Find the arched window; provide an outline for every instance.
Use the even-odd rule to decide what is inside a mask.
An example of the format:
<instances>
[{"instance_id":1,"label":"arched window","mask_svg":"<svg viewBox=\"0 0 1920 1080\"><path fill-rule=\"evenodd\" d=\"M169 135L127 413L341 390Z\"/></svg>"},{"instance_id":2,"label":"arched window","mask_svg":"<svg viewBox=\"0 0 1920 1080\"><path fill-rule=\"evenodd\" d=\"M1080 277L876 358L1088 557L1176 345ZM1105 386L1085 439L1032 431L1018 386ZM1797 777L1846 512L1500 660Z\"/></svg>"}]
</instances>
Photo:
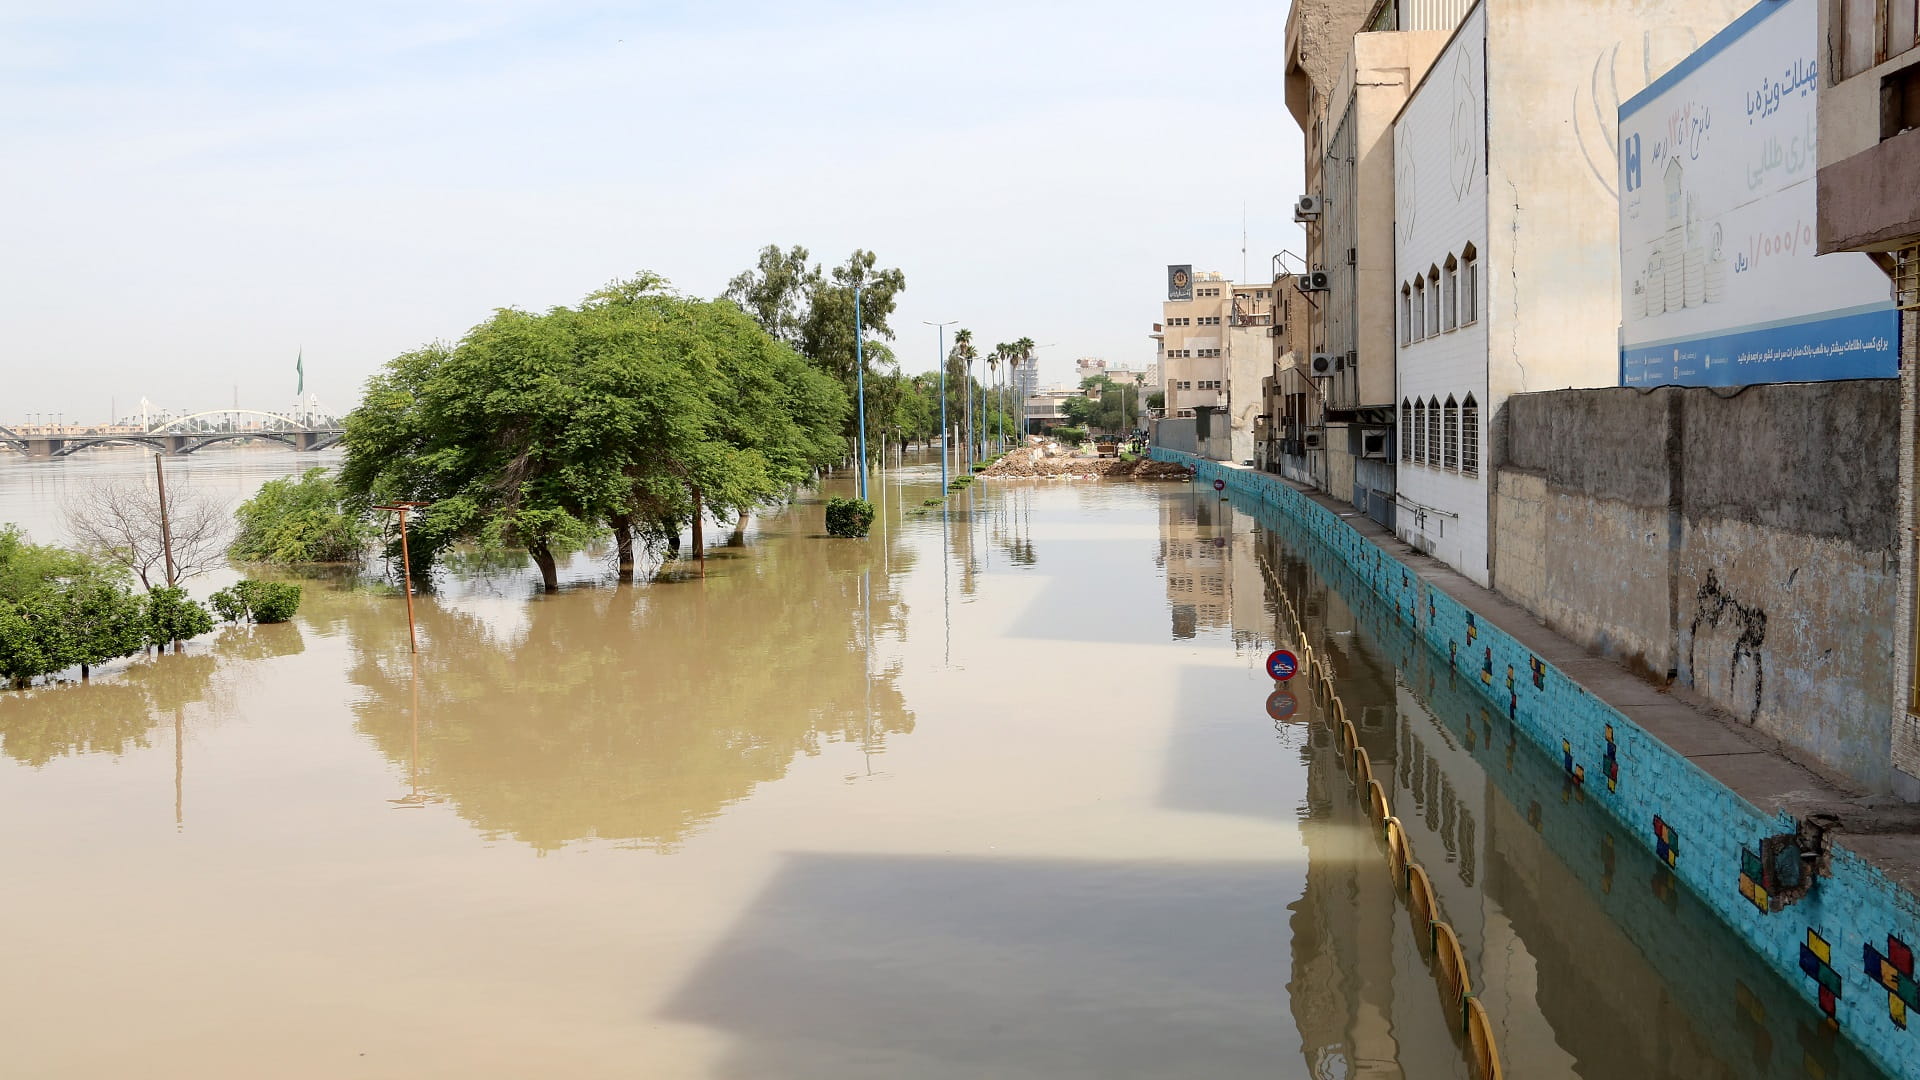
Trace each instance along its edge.
<instances>
[{"instance_id":1,"label":"arched window","mask_svg":"<svg viewBox=\"0 0 1920 1080\"><path fill-rule=\"evenodd\" d=\"M1459 411L1455 398L1450 394L1443 407L1443 437L1444 467L1450 470L1459 468Z\"/></svg>"},{"instance_id":2,"label":"arched window","mask_svg":"<svg viewBox=\"0 0 1920 1080\"><path fill-rule=\"evenodd\" d=\"M1422 463L1426 462L1425 447L1427 420L1426 409L1423 402L1416 400L1413 407L1414 421L1413 461Z\"/></svg>"},{"instance_id":3,"label":"arched window","mask_svg":"<svg viewBox=\"0 0 1920 1080\"><path fill-rule=\"evenodd\" d=\"M1411 461L1415 439L1413 425L1413 413L1411 403L1404 397L1400 409L1401 415L1400 420L1400 458L1404 461Z\"/></svg>"},{"instance_id":4,"label":"arched window","mask_svg":"<svg viewBox=\"0 0 1920 1080\"><path fill-rule=\"evenodd\" d=\"M1438 469L1442 464L1442 453L1441 444L1442 438L1440 402L1435 398L1430 398L1428 405L1427 448L1427 464Z\"/></svg>"},{"instance_id":5,"label":"arched window","mask_svg":"<svg viewBox=\"0 0 1920 1080\"><path fill-rule=\"evenodd\" d=\"M1459 302L1459 324L1464 326L1476 322L1478 311L1478 273L1477 254L1473 244L1468 243L1463 250L1461 258L1461 284Z\"/></svg>"},{"instance_id":6,"label":"arched window","mask_svg":"<svg viewBox=\"0 0 1920 1080\"><path fill-rule=\"evenodd\" d=\"M1449 332L1458 326L1458 262L1453 254L1449 254L1444 264L1443 291L1442 303L1443 329Z\"/></svg>"},{"instance_id":7,"label":"arched window","mask_svg":"<svg viewBox=\"0 0 1920 1080\"><path fill-rule=\"evenodd\" d=\"M1400 301L1400 345L1405 346L1411 343L1412 335L1411 286L1403 283Z\"/></svg>"},{"instance_id":8,"label":"arched window","mask_svg":"<svg viewBox=\"0 0 1920 1080\"><path fill-rule=\"evenodd\" d=\"M1427 276L1427 295L1429 307L1427 318L1428 331L1430 335L1439 335L1443 330L1441 310L1442 290L1438 266L1434 265L1429 268Z\"/></svg>"},{"instance_id":9,"label":"arched window","mask_svg":"<svg viewBox=\"0 0 1920 1080\"><path fill-rule=\"evenodd\" d=\"M1426 303L1425 278L1415 277L1412 288L1412 340L1419 341L1426 337L1425 315Z\"/></svg>"},{"instance_id":10,"label":"arched window","mask_svg":"<svg viewBox=\"0 0 1920 1080\"><path fill-rule=\"evenodd\" d=\"M1464 399L1461 412L1461 470L1463 474L1477 475L1479 454L1478 453L1479 424L1478 407L1474 397L1470 392Z\"/></svg>"}]
</instances>

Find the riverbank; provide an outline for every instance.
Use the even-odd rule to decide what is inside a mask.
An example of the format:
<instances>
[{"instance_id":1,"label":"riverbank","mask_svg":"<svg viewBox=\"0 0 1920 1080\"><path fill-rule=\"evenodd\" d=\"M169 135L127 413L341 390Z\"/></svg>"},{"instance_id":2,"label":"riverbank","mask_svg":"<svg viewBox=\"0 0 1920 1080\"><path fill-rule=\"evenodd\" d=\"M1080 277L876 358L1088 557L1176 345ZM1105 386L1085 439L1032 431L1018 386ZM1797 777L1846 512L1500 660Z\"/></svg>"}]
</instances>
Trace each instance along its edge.
<instances>
[{"instance_id":1,"label":"riverbank","mask_svg":"<svg viewBox=\"0 0 1920 1080\"><path fill-rule=\"evenodd\" d=\"M1767 742L1673 698L1539 624L1524 610L1405 545L1354 509L1271 474L1155 448L1155 459L1196 469L1196 481L1224 480L1230 492L1277 507L1327 545L1473 688L1546 752L1562 761L1568 785L1603 806L1817 1009L1899 1076L1920 1076L1920 1045L1905 1029L1905 1006L1855 958L1904 954L1920 937L1920 815L1912 807L1850 793ZM1781 891L1760 864L1763 843L1807 821L1824 826L1828 871L1804 898L1775 910ZM1892 980L1906 998L1916 994L1910 977Z\"/></svg>"}]
</instances>

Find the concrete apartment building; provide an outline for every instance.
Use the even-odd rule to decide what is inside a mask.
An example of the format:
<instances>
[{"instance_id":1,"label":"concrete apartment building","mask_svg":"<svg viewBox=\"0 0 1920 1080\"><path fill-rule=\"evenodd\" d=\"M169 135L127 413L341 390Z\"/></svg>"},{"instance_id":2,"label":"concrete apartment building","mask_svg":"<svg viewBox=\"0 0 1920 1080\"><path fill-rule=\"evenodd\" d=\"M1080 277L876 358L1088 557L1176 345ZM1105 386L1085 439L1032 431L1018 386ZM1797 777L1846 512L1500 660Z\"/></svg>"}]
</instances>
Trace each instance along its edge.
<instances>
[{"instance_id":1,"label":"concrete apartment building","mask_svg":"<svg viewBox=\"0 0 1920 1080\"><path fill-rule=\"evenodd\" d=\"M1919 796L1920 752L1920 499L1916 499L1916 455L1920 455L1920 420L1916 420L1916 364L1920 364L1920 5L1910 0L1823 0L1819 9L1820 72L1818 81L1817 248L1818 252L1868 252L1891 278L1901 331L1900 412L1897 490L1899 587L1895 602L1891 760L1906 798Z\"/></svg>"},{"instance_id":2,"label":"concrete apartment building","mask_svg":"<svg viewBox=\"0 0 1920 1080\"><path fill-rule=\"evenodd\" d=\"M1612 129L1598 129L1590 118L1617 114L1619 104L1681 60L1748 6L1747 0L1707 0L1678 7L1650 0L1597 6L1584 0L1481 0L1469 10L1393 124L1395 268L1388 292L1396 311L1399 508L1393 528L1403 540L1453 566L1482 586L1491 584L1494 510L1487 469L1491 431L1508 396L1531 391L1617 385L1620 377L1619 205ZM1595 100L1595 86L1616 97Z\"/></svg>"},{"instance_id":3,"label":"concrete apartment building","mask_svg":"<svg viewBox=\"0 0 1920 1080\"><path fill-rule=\"evenodd\" d=\"M1217 272L1194 272L1170 267L1169 299L1164 302L1157 356L1165 402L1163 424L1177 449L1189 447L1205 456L1224 458L1231 452L1226 431L1227 383L1227 331L1233 307L1233 285Z\"/></svg>"}]
</instances>

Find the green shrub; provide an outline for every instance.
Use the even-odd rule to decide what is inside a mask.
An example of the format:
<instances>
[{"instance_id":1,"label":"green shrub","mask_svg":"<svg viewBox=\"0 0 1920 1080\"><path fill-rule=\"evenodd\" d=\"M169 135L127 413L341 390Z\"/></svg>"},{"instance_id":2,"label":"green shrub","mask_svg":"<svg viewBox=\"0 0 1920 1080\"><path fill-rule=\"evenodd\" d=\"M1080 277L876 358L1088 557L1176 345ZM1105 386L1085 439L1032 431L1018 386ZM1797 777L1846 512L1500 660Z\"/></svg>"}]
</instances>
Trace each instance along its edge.
<instances>
[{"instance_id":1,"label":"green shrub","mask_svg":"<svg viewBox=\"0 0 1920 1080\"><path fill-rule=\"evenodd\" d=\"M938 497L924 499L922 503L922 507L933 507L941 505L944 501L944 498Z\"/></svg>"},{"instance_id":2,"label":"green shrub","mask_svg":"<svg viewBox=\"0 0 1920 1080\"><path fill-rule=\"evenodd\" d=\"M953 479L949 486L949 490L957 490L973 483L974 478L970 475L961 475Z\"/></svg>"},{"instance_id":3,"label":"green shrub","mask_svg":"<svg viewBox=\"0 0 1920 1080\"><path fill-rule=\"evenodd\" d=\"M1065 446L1076 446L1085 441L1087 434L1087 429L1083 427L1072 427L1065 426L1054 429L1053 437Z\"/></svg>"},{"instance_id":4,"label":"green shrub","mask_svg":"<svg viewBox=\"0 0 1920 1080\"><path fill-rule=\"evenodd\" d=\"M830 536L857 538L868 534L875 515L874 505L867 500L855 498L851 499L833 498L828 501L826 508L826 527Z\"/></svg>"},{"instance_id":5,"label":"green shrub","mask_svg":"<svg viewBox=\"0 0 1920 1080\"><path fill-rule=\"evenodd\" d=\"M170 587L153 590L145 597L146 643L155 646L163 646L171 642L185 640L207 633L214 627L213 619L205 607L190 598L182 589Z\"/></svg>"},{"instance_id":6,"label":"green shrub","mask_svg":"<svg viewBox=\"0 0 1920 1080\"><path fill-rule=\"evenodd\" d=\"M214 609L223 619L232 622L248 620L258 623L280 623L288 621L297 611L303 591L297 585L245 579L231 587L214 593L210 599Z\"/></svg>"},{"instance_id":7,"label":"green shrub","mask_svg":"<svg viewBox=\"0 0 1920 1080\"><path fill-rule=\"evenodd\" d=\"M314 467L297 478L283 477L268 481L234 512L240 528L228 552L237 561L285 564L355 562L363 556L374 535L372 527L351 504L351 499L324 467Z\"/></svg>"},{"instance_id":8,"label":"green shrub","mask_svg":"<svg viewBox=\"0 0 1920 1080\"><path fill-rule=\"evenodd\" d=\"M972 473L984 473L990 466L991 462L976 462L971 467Z\"/></svg>"}]
</instances>

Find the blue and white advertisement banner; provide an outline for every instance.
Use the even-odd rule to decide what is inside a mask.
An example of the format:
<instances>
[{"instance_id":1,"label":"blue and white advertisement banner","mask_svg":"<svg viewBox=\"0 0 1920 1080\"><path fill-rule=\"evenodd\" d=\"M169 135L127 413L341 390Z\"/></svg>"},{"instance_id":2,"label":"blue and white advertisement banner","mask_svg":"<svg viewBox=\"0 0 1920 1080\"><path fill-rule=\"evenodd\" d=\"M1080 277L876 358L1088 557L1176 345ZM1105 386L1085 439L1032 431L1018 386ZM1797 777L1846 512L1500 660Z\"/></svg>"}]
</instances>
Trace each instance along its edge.
<instances>
[{"instance_id":1,"label":"blue and white advertisement banner","mask_svg":"<svg viewBox=\"0 0 1920 1080\"><path fill-rule=\"evenodd\" d=\"M1815 254L1816 106L1820 58L1817 0L1764 0L1620 109L1622 385L1727 385L1897 376L1898 322L1887 277L1862 253Z\"/></svg>"}]
</instances>

